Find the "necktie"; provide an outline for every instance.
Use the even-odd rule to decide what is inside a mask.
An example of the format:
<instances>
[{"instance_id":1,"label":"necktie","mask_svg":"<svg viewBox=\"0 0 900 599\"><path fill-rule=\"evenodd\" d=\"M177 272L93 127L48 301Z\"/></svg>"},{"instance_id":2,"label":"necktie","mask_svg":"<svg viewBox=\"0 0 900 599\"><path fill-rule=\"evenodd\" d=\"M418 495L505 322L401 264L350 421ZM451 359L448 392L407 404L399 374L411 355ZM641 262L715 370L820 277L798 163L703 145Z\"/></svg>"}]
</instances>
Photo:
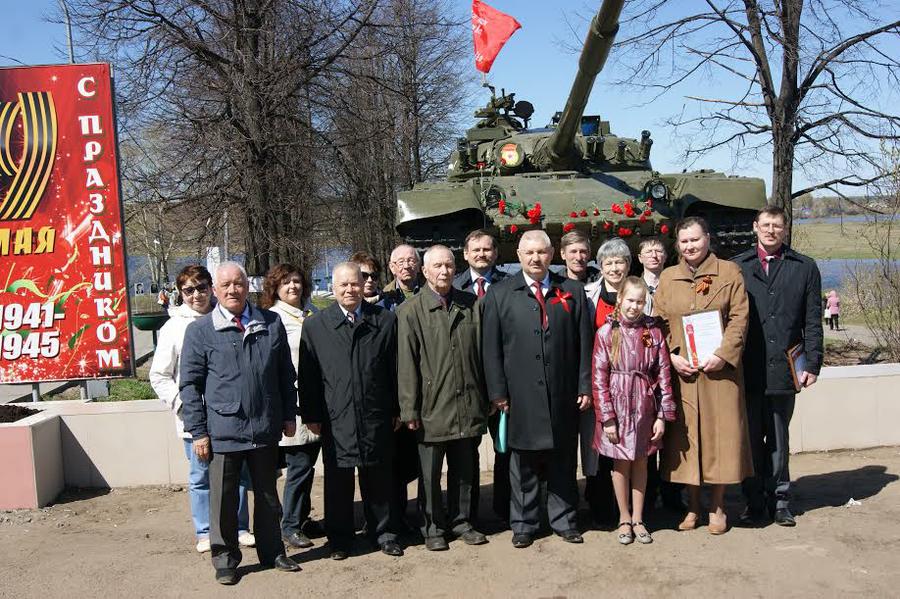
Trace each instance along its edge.
<instances>
[{"instance_id":1,"label":"necktie","mask_svg":"<svg viewBox=\"0 0 900 599\"><path fill-rule=\"evenodd\" d=\"M243 333L245 329L244 325L242 324L240 316L234 316L233 319L232 319L239 331Z\"/></svg>"},{"instance_id":2,"label":"necktie","mask_svg":"<svg viewBox=\"0 0 900 599\"><path fill-rule=\"evenodd\" d=\"M348 312L347 315L347 319L351 326L355 324L356 320L356 313L354 312Z\"/></svg>"},{"instance_id":3,"label":"necktie","mask_svg":"<svg viewBox=\"0 0 900 599\"><path fill-rule=\"evenodd\" d=\"M767 276L768 274L771 261L774 259L774 256L765 256L764 259L763 267L766 274Z\"/></svg>"},{"instance_id":4,"label":"necktie","mask_svg":"<svg viewBox=\"0 0 900 599\"><path fill-rule=\"evenodd\" d=\"M486 292L485 289L485 284L486 282L484 277L479 277L476 281L476 294L479 299L484 296Z\"/></svg>"},{"instance_id":5,"label":"necktie","mask_svg":"<svg viewBox=\"0 0 900 599\"><path fill-rule=\"evenodd\" d=\"M545 301L540 282L534 282L532 286L534 290L535 297L539 305L542 325L542 328L546 330L549 324L546 309Z\"/></svg>"}]
</instances>

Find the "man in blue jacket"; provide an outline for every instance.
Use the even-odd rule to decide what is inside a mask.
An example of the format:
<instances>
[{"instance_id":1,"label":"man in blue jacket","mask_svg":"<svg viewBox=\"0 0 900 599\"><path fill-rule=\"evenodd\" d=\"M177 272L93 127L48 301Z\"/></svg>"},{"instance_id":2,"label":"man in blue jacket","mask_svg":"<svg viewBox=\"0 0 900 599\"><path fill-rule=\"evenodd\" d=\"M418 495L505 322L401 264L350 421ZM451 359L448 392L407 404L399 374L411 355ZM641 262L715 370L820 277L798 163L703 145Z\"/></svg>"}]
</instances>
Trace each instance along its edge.
<instances>
[{"instance_id":1,"label":"man in blue jacket","mask_svg":"<svg viewBox=\"0 0 900 599\"><path fill-rule=\"evenodd\" d=\"M280 530L281 508L276 489L276 476L278 465L278 445L282 433L290 437L295 433L297 406L296 378L285 330L279 318L273 313L250 305L247 301L249 286L246 271L236 262L224 262L216 269L214 287L218 304L210 313L190 324L186 331L180 365L180 391L185 430L192 435L194 451L201 460L210 461L210 536L212 560L220 584L235 584L238 580L237 569L242 557L238 544L237 507L240 473L244 463L248 464L254 492L254 524L257 554L261 565L284 571L298 571L301 567L286 556Z\"/></svg>"},{"instance_id":2,"label":"man in blue jacket","mask_svg":"<svg viewBox=\"0 0 900 599\"><path fill-rule=\"evenodd\" d=\"M750 306L749 324L743 358L749 428L755 475L744 481L743 490L747 500L747 508L739 520L743 526L763 525L769 516L780 526L793 526L797 523L790 510L789 425L794 408L796 393L816 382L823 360L823 336L821 316L821 279L819 270L814 260L793 250L784 243L787 231L785 213L780 207L768 206L757 213L753 227L758 239L756 246L734 258L742 271ZM795 381L786 351L796 346L800 346L805 357L805 369L797 372Z\"/></svg>"}]
</instances>

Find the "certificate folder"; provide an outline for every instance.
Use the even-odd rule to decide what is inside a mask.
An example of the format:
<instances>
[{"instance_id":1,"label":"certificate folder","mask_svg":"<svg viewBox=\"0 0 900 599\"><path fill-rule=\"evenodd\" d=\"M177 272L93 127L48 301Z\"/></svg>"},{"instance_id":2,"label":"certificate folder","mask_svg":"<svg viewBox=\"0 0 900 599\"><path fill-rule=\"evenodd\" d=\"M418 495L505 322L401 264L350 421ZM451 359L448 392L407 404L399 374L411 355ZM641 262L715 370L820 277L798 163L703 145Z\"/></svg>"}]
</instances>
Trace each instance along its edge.
<instances>
[{"instance_id":1,"label":"certificate folder","mask_svg":"<svg viewBox=\"0 0 900 599\"><path fill-rule=\"evenodd\" d=\"M793 381L794 387L797 392L801 391L802 387L799 377L802 372L807 372L806 367L806 357L803 343L799 342L786 351L787 360L789 364Z\"/></svg>"},{"instance_id":2,"label":"certificate folder","mask_svg":"<svg viewBox=\"0 0 900 599\"><path fill-rule=\"evenodd\" d=\"M692 366L696 368L707 361L722 344L723 336L723 330L721 316L718 310L713 310L684 315L682 319L682 324L685 343L686 356Z\"/></svg>"}]
</instances>

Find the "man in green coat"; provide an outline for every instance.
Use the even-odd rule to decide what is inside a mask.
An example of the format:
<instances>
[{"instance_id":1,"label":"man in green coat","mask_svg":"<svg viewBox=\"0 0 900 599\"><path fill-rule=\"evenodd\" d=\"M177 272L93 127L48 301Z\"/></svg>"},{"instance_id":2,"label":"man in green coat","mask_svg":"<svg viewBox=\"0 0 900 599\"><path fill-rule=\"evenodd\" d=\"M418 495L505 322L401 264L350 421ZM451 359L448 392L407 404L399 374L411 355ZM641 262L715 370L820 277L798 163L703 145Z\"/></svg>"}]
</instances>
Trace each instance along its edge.
<instances>
[{"instance_id":1,"label":"man in green coat","mask_svg":"<svg viewBox=\"0 0 900 599\"><path fill-rule=\"evenodd\" d=\"M471 489L479 484L475 458L486 424L489 409L483 375L480 345L480 314L475 295L452 288L455 266L453 253L445 246L435 245L425 252L423 270L428 286L398 307L398 382L401 419L409 429L416 432L425 495L422 532L427 550L448 550L445 534L450 533L471 546L486 543L485 536L473 528ZM447 509L442 504L440 481L445 455L447 460Z\"/></svg>"}]
</instances>

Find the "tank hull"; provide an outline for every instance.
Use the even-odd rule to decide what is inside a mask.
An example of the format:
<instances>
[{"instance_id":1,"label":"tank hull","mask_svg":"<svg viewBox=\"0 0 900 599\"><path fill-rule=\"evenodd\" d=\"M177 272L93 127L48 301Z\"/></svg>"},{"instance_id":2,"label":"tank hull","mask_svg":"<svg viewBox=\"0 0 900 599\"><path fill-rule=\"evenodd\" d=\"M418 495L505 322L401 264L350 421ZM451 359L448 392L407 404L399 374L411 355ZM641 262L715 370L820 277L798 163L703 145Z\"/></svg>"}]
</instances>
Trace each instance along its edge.
<instances>
[{"instance_id":1,"label":"tank hull","mask_svg":"<svg viewBox=\"0 0 900 599\"><path fill-rule=\"evenodd\" d=\"M397 231L407 242L421 250L439 242L460 253L466 233L477 228L487 229L497 237L500 245L500 263L517 262L515 251L521 233L530 229L541 229L547 232L556 247L562 234L574 228L588 234L594 249L609 237L622 237L634 250L643 238L658 237L672 250L674 223L686 216L703 216L710 223L715 251L724 258L738 253L753 244L752 222L756 212L767 203L763 179L729 176L711 170L666 175L643 170L611 173L598 171L588 174L572 171L541 172L477 178L459 182L425 183L398 194ZM644 190L655 181L663 181L670 192L662 201L649 198Z\"/></svg>"}]
</instances>

